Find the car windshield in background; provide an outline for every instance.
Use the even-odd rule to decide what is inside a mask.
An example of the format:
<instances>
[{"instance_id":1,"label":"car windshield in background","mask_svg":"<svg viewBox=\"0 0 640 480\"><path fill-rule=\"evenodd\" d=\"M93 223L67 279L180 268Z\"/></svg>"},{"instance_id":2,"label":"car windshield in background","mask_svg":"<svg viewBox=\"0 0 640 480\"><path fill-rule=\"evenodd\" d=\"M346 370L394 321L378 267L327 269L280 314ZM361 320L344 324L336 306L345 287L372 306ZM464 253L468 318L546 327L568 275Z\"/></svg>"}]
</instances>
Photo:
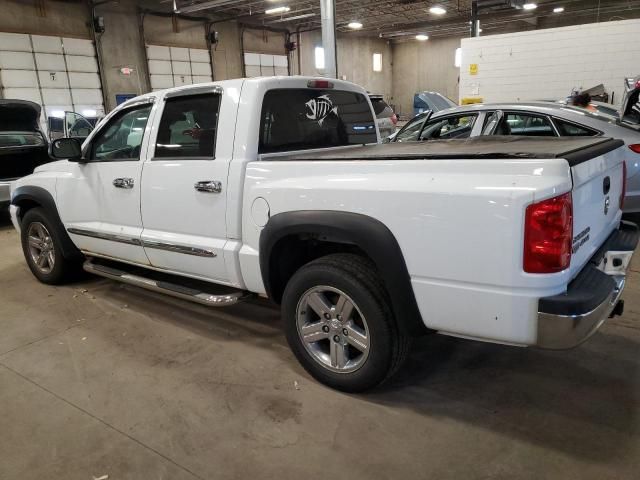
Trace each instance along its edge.
<instances>
[{"instance_id":1,"label":"car windshield in background","mask_svg":"<svg viewBox=\"0 0 640 480\"><path fill-rule=\"evenodd\" d=\"M366 96L356 92L314 89L275 89L265 93L261 117L259 153L270 153L360 144L377 143L376 125Z\"/></svg>"},{"instance_id":2,"label":"car windshield in background","mask_svg":"<svg viewBox=\"0 0 640 480\"><path fill-rule=\"evenodd\" d=\"M434 108L433 111L438 111L454 107L456 105L454 102L443 96L437 95L429 95L429 101L433 104Z\"/></svg>"},{"instance_id":3,"label":"car windshield in background","mask_svg":"<svg viewBox=\"0 0 640 480\"><path fill-rule=\"evenodd\" d=\"M8 132L0 132L0 148L7 147L18 147L39 146L45 144L44 140L40 134L34 133Z\"/></svg>"}]
</instances>

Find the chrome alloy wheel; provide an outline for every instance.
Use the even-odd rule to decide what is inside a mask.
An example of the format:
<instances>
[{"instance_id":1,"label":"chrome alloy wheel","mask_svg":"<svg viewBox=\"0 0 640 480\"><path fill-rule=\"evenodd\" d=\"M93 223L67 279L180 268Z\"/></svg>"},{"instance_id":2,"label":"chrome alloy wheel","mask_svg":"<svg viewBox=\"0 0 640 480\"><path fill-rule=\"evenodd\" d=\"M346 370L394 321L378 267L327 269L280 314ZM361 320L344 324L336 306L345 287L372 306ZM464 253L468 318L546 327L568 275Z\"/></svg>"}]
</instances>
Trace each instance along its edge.
<instances>
[{"instance_id":1,"label":"chrome alloy wheel","mask_svg":"<svg viewBox=\"0 0 640 480\"><path fill-rule=\"evenodd\" d=\"M48 274L52 272L55 264L55 251L52 237L46 227L41 222L35 222L30 224L27 232L28 246L29 254L34 265L42 274Z\"/></svg>"},{"instance_id":2,"label":"chrome alloy wheel","mask_svg":"<svg viewBox=\"0 0 640 480\"><path fill-rule=\"evenodd\" d=\"M370 345L369 331L366 320L357 306L350 297L338 289L327 286L316 286L306 291L299 300L296 311L297 330L305 348L311 355L313 359L327 369L339 373L350 373L360 368L364 363L369 355Z\"/></svg>"}]
</instances>

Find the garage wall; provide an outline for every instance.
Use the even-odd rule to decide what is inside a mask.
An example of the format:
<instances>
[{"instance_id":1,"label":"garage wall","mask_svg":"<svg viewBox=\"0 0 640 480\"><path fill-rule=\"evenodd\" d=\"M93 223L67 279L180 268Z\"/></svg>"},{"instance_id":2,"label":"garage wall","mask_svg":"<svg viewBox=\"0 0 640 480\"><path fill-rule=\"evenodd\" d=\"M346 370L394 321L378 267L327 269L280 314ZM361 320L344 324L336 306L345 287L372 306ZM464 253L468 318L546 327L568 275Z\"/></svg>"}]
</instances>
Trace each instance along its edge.
<instances>
[{"instance_id":1,"label":"garage wall","mask_svg":"<svg viewBox=\"0 0 640 480\"><path fill-rule=\"evenodd\" d=\"M90 13L88 2L82 1L64 3L53 1L47 1L43 10L39 9L35 1L29 0L0 0L0 32L26 33L91 39L91 33L88 23Z\"/></svg>"},{"instance_id":2,"label":"garage wall","mask_svg":"<svg viewBox=\"0 0 640 480\"><path fill-rule=\"evenodd\" d=\"M437 91L457 102L458 96L458 81L460 69L455 66L455 51L460 45L461 38L456 37L431 39L425 42L413 41L393 44L393 76L392 80L393 90L391 101L396 107L396 111L403 115L412 115L414 94L421 91Z\"/></svg>"},{"instance_id":3,"label":"garage wall","mask_svg":"<svg viewBox=\"0 0 640 480\"><path fill-rule=\"evenodd\" d=\"M386 40L373 38L339 35L337 39L338 63L338 76L352 82L359 84L372 93L382 94L389 100L392 95L392 49ZM325 72L315 69L315 58L314 54L316 46L322 46L322 39L320 31L302 33L300 43L291 61L292 74L298 74L314 76L320 76ZM373 53L382 53L383 63L382 72L373 72ZM298 55L300 55L301 70L298 67Z\"/></svg>"},{"instance_id":4,"label":"garage wall","mask_svg":"<svg viewBox=\"0 0 640 480\"><path fill-rule=\"evenodd\" d=\"M566 97L574 87L581 89L603 83L609 94L615 92L615 103L619 105L622 94L624 77L637 75L640 62L640 20L627 20L489 36L462 40L461 96L471 96L477 93L486 102L513 101L541 99L557 99ZM469 64L478 64L478 75L470 75Z\"/></svg>"}]
</instances>

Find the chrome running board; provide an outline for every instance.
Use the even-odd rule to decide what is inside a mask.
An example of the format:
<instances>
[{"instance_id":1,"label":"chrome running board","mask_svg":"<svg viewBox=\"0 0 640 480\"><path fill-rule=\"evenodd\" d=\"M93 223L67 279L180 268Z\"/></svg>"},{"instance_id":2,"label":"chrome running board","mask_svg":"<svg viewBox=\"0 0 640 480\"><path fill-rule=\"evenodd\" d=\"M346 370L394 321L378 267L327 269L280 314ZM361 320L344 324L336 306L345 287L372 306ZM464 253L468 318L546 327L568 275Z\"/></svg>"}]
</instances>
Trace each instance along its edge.
<instances>
[{"instance_id":1,"label":"chrome running board","mask_svg":"<svg viewBox=\"0 0 640 480\"><path fill-rule=\"evenodd\" d=\"M152 291L204 305L214 307L223 307L230 306L245 300L253 296L249 293L244 291L240 291L224 294L215 294L206 292L196 289L168 282L151 279L129 273L123 270L99 264L94 263L90 260L86 260L82 268L89 273Z\"/></svg>"}]
</instances>

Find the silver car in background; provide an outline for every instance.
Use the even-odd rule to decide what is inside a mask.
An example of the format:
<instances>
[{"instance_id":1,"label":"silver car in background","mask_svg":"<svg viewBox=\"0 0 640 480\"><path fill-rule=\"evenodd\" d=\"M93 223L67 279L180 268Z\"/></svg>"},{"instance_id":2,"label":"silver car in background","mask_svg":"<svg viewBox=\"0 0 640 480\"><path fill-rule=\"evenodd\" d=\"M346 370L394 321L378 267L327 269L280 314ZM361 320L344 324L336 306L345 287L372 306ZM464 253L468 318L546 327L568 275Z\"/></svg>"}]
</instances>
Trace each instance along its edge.
<instances>
[{"instance_id":1,"label":"silver car in background","mask_svg":"<svg viewBox=\"0 0 640 480\"><path fill-rule=\"evenodd\" d=\"M624 212L640 212L640 132L633 125L612 116L589 111L581 108L549 102L519 103L479 104L452 108L433 114L429 112L417 116L406 124L393 138L393 142L424 141L439 139L468 138L484 135L510 135L544 137L601 136L622 139L626 144L627 188Z\"/></svg>"}]
</instances>

